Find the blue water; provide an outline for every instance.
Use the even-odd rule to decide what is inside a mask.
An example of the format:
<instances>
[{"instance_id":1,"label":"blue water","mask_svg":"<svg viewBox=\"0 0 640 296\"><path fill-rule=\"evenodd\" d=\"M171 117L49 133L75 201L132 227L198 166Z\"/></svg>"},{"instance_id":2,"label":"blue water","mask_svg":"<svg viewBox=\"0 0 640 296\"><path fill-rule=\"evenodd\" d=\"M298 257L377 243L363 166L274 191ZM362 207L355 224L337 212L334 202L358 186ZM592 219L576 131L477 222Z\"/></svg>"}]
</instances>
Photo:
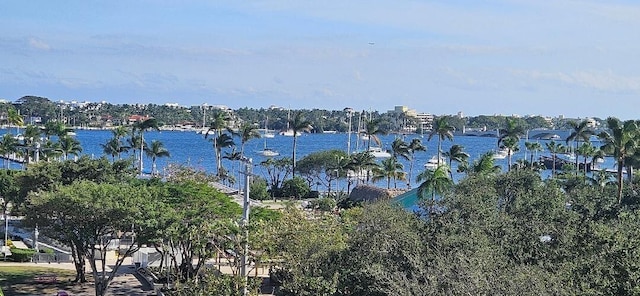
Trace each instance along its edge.
<instances>
[{"instance_id":1,"label":"blue water","mask_svg":"<svg viewBox=\"0 0 640 296\"><path fill-rule=\"evenodd\" d=\"M159 172L170 163L178 163L204 170L211 173L215 173L215 161L212 143L202 135L194 132L172 131L151 131L145 133L145 141L160 140L171 154L171 158L160 158L156 160ZM305 134L297 138L297 160L312 152L331 149L347 150L347 134ZM443 141L442 146L443 151L447 151L454 143L464 146L464 150L470 154L470 162L484 153L496 148L497 139L493 137L456 136L453 141ZM83 148L82 154L91 156L96 158L104 155L101 145L107 142L113 136L110 130L76 130L76 137L80 142ZM428 141L426 137L421 140L427 148L427 152L416 152L413 173L413 179L423 169L423 165L433 156L437 154L437 138ZM265 177L265 173L258 164L267 158L256 153L264 148L264 139L254 139L245 144L245 155L253 159L254 166L254 172ZM280 152L280 157L291 157L293 137L277 136L267 140L268 147ZM384 148L389 149L396 135L385 135L380 137ZM515 152L512 157L513 161L524 158L524 140L521 140L521 151ZM151 160L145 157L144 162L145 171L149 171L151 167ZM613 168L613 161L608 158L601 168ZM494 161L506 171L507 159ZM222 164L229 169L238 166L225 159ZM462 178L463 174L455 173L457 164L453 163L454 180ZM351 152L356 149L357 141L352 134L351 145ZM404 139L407 143L420 135L408 135ZM408 161L400 160L404 165L405 171L410 170ZM406 187L405 182L398 182L398 188ZM411 180L412 187L417 187L415 180ZM377 185L386 187L386 182L381 182ZM339 184L341 189L346 189L346 184ZM544 146L544 140L538 141ZM365 147L363 143L359 143L361 147ZM239 143L236 149L240 150Z\"/></svg>"}]
</instances>

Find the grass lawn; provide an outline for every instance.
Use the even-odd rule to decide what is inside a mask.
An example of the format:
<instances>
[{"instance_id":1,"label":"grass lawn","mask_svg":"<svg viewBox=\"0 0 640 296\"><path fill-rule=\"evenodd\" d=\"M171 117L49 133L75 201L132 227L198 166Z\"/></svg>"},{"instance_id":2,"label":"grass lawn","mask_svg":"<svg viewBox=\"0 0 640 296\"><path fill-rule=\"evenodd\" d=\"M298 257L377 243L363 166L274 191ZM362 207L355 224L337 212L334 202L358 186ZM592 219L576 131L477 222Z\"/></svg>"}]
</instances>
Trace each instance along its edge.
<instances>
[{"instance_id":1,"label":"grass lawn","mask_svg":"<svg viewBox=\"0 0 640 296\"><path fill-rule=\"evenodd\" d=\"M93 295L93 283L89 282L83 284L79 284L71 282L75 277L75 271L69 270L41 267L22 266L0 266L0 286L5 296L18 295L55 295L60 290L65 290L69 292L73 295Z\"/></svg>"}]
</instances>

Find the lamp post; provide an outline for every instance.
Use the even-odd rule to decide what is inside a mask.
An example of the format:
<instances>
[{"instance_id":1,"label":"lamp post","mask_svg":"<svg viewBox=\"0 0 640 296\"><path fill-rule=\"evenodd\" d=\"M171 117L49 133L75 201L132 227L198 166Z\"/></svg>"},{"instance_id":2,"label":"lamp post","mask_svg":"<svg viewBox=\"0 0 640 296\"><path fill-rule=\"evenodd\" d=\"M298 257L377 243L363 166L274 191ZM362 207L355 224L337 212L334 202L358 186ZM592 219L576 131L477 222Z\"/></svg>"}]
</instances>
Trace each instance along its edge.
<instances>
[{"instance_id":1,"label":"lamp post","mask_svg":"<svg viewBox=\"0 0 640 296\"><path fill-rule=\"evenodd\" d=\"M241 264L241 275L244 281L243 286L243 296L249 295L248 286L248 271L247 267L248 261L248 245L249 235L248 230L250 207L250 201L249 196L252 164L252 159L243 157L242 161L245 166L245 172L243 173L245 176L245 183L243 203L243 210L242 227L244 231L245 236Z\"/></svg>"},{"instance_id":2,"label":"lamp post","mask_svg":"<svg viewBox=\"0 0 640 296\"><path fill-rule=\"evenodd\" d=\"M348 107L343 110L347 113L349 119L348 124L348 135L347 150L347 154L350 155L351 136L352 121L353 109Z\"/></svg>"}]
</instances>

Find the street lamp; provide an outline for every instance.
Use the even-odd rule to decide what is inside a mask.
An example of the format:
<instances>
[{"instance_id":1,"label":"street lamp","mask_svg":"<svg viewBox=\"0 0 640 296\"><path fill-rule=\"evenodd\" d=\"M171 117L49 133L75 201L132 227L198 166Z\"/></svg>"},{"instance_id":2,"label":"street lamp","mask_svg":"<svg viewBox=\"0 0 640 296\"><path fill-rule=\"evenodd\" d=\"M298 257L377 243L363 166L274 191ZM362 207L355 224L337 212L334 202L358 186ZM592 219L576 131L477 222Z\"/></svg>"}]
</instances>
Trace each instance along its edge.
<instances>
[{"instance_id":1,"label":"street lamp","mask_svg":"<svg viewBox=\"0 0 640 296\"><path fill-rule=\"evenodd\" d=\"M347 150L347 154L350 155L351 134L352 121L353 109L348 107L343 110L347 113L349 119L348 124L348 135Z\"/></svg>"}]
</instances>

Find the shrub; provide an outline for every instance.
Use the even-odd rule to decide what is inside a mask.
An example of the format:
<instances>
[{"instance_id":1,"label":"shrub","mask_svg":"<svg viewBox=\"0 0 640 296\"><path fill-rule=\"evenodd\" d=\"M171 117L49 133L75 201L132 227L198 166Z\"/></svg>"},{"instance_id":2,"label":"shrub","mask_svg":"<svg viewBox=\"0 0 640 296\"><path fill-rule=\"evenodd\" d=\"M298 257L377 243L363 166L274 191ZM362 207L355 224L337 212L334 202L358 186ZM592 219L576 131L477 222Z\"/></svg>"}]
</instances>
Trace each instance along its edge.
<instances>
[{"instance_id":1,"label":"shrub","mask_svg":"<svg viewBox=\"0 0 640 296\"><path fill-rule=\"evenodd\" d=\"M282 185L282 195L285 197L289 197L298 198L305 197L310 192L310 188L306 181L299 177L295 177L295 178L284 181Z\"/></svg>"},{"instance_id":2,"label":"shrub","mask_svg":"<svg viewBox=\"0 0 640 296\"><path fill-rule=\"evenodd\" d=\"M267 185L266 181L262 178L258 177L254 178L250 185L250 187L249 194L251 199L258 200L266 200L270 198L269 194L267 190Z\"/></svg>"},{"instance_id":3,"label":"shrub","mask_svg":"<svg viewBox=\"0 0 640 296\"><path fill-rule=\"evenodd\" d=\"M11 248L11 251L12 255L10 256L12 261L17 262L27 262L31 261L32 258L36 251L31 249L25 249Z\"/></svg>"}]
</instances>

